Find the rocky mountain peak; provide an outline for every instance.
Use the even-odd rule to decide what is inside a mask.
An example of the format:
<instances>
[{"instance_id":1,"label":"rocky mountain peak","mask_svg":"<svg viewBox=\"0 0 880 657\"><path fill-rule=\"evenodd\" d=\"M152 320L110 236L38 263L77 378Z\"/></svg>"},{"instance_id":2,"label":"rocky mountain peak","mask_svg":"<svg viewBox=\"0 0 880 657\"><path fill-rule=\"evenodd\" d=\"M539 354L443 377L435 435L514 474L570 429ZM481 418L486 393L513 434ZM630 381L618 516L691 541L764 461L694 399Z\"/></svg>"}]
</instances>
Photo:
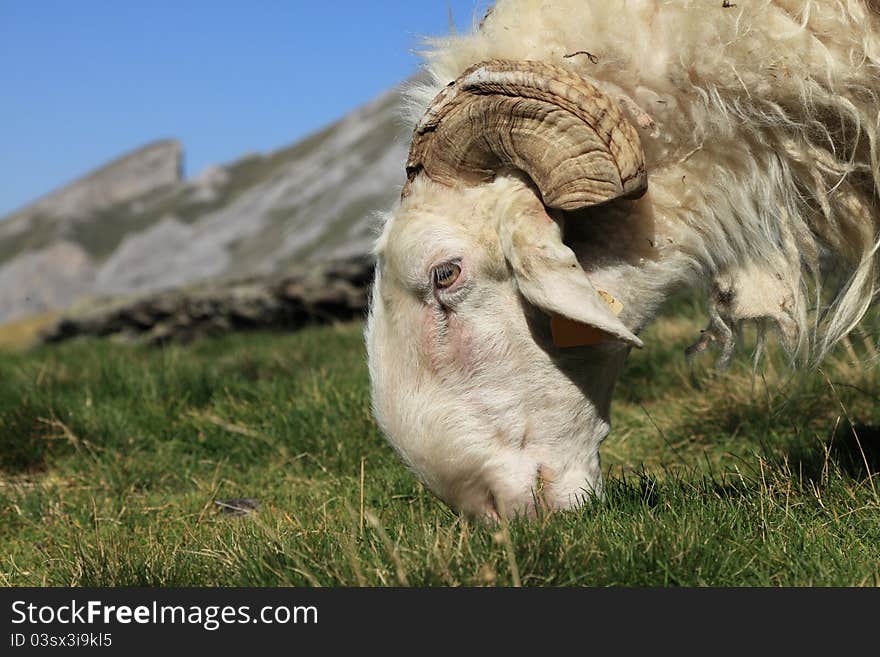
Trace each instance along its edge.
<instances>
[{"instance_id":1,"label":"rocky mountain peak","mask_svg":"<svg viewBox=\"0 0 880 657\"><path fill-rule=\"evenodd\" d=\"M392 90L365 104L333 124L289 146L266 154L252 153L230 163L212 166L188 182L181 179L182 146L174 139L148 144L102 167L7 218L0 220L0 323L32 313L64 308L80 297L142 293L214 279L266 274L283 271L292 265L368 253L374 236L375 211L390 208L402 185L409 129L399 120L400 90Z\"/></svg>"}]
</instances>

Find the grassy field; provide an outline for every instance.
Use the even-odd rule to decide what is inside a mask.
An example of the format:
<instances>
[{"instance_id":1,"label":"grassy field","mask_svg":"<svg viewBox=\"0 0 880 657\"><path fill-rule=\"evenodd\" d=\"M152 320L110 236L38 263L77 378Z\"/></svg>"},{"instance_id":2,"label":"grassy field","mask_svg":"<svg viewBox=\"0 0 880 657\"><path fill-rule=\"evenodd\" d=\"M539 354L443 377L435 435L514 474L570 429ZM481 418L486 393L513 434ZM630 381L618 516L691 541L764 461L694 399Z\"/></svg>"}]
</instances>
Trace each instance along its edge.
<instances>
[{"instance_id":1,"label":"grassy field","mask_svg":"<svg viewBox=\"0 0 880 657\"><path fill-rule=\"evenodd\" d=\"M383 441L371 419L361 325L309 329L293 335L249 334L160 349L87 341L27 352L0 351L0 584L7 585L845 585L880 585L880 481L876 475L880 459L880 366L854 367L851 356L872 351L869 342L857 337L817 372L791 374L780 357L767 358L754 376L747 352L727 371L714 370L709 356L688 364L681 351L699 333L699 312L684 302L673 317L663 317L645 336L646 349L634 354L616 393L613 432L602 448L609 498L576 511L493 527L471 524L454 515L413 480ZM216 500L257 498L260 510L244 515L225 514Z\"/></svg>"}]
</instances>

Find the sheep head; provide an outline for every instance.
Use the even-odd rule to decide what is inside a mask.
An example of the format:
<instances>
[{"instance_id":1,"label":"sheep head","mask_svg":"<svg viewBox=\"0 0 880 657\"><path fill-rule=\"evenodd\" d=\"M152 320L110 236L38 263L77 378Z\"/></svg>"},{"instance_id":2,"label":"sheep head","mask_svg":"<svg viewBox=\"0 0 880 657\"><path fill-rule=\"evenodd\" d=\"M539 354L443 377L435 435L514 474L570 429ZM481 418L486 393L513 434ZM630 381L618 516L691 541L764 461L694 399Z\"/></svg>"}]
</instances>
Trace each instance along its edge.
<instances>
[{"instance_id":1,"label":"sheep head","mask_svg":"<svg viewBox=\"0 0 880 657\"><path fill-rule=\"evenodd\" d=\"M562 241L561 213L642 195L646 188L644 157L636 130L627 122L615 102L591 83L559 67L528 61L490 61L470 68L437 96L414 131L401 203L388 220L377 246L377 271L367 335L374 413L385 435L419 479L444 501L469 515L491 517L573 506L602 488L597 447L607 433L611 390L630 346L642 346L638 337L617 317L606 293L594 287L572 250Z\"/></svg>"}]
</instances>

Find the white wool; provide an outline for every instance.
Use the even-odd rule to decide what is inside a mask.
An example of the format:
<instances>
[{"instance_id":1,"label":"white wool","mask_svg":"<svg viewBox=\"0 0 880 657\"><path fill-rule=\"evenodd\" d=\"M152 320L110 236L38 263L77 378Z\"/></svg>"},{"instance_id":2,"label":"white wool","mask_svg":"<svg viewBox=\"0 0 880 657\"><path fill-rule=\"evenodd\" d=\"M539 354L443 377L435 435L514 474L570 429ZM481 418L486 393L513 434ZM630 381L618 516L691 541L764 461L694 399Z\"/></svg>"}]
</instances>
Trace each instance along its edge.
<instances>
[{"instance_id":1,"label":"white wool","mask_svg":"<svg viewBox=\"0 0 880 657\"><path fill-rule=\"evenodd\" d=\"M486 59L533 59L564 66L617 91L625 110L637 112L646 154L653 211L682 241L677 247L693 259L691 277L707 280L736 278L735 287L748 291L769 278L783 279L785 289L772 309L741 303L738 315L720 310L710 326L710 334L723 342L721 332L732 337L740 320L771 319L781 330L783 342L801 360L819 360L858 323L877 294L878 217L875 200L880 164L877 144L880 127L880 26L876 10L857 0L793 1L744 1L728 8L706 0L628 0L624 2L570 0L500 0L473 33L430 40L424 59L431 82L413 87L408 93L407 118L415 124L436 93L468 67ZM822 264L828 259L845 276L827 305L820 305Z\"/></svg>"},{"instance_id":2,"label":"white wool","mask_svg":"<svg viewBox=\"0 0 880 657\"><path fill-rule=\"evenodd\" d=\"M716 344L727 362L742 322L775 327L796 362L818 362L864 315L877 293L880 101L880 18L876 4L854 0L741 0L727 9L715 0L501 0L473 33L432 40L424 57L430 82L413 86L407 94L407 118L415 125L436 94L469 67L486 59L541 60L582 74L618 103L641 135L650 183L642 199L620 201L573 213L547 212L534 190L519 174L502 170L492 183L447 187L418 175L407 196L387 217L376 245L377 275L366 333L374 412L385 435L414 473L441 498L469 515L486 516L571 507L602 490L599 446L608 432L613 385L625 362L626 346L617 338L643 330L676 287L701 284L710 295L709 325L692 351ZM601 344L562 349L553 345L549 314L560 314L613 336ZM431 278L438 262L458 264L457 287L438 289ZM603 289L624 307L616 320L593 297ZM844 276L830 295L822 290L825 269Z\"/></svg>"}]
</instances>

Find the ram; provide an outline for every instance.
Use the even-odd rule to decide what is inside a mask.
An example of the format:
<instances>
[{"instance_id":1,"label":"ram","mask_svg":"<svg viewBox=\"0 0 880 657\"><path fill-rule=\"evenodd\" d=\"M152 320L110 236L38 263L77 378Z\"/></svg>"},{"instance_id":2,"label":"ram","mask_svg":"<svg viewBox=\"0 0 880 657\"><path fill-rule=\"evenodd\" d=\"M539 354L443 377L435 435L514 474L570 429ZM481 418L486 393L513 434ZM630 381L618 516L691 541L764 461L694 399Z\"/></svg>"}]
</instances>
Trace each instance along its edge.
<instances>
[{"instance_id":1,"label":"ram","mask_svg":"<svg viewBox=\"0 0 880 657\"><path fill-rule=\"evenodd\" d=\"M434 41L425 56L430 82L410 90L414 128L401 203L387 215L376 247L377 271L366 335L375 416L387 438L417 477L450 506L471 516L490 517L572 507L602 490L599 445L608 433L612 389L629 352L664 300L681 287L700 286L709 294L710 323L692 349L719 346L722 363L729 359L743 321L776 329L794 364L813 366L857 324L875 298L877 280L880 101L880 17L876 3L864 1L674 0L500 0L473 33Z\"/></svg>"}]
</instances>

